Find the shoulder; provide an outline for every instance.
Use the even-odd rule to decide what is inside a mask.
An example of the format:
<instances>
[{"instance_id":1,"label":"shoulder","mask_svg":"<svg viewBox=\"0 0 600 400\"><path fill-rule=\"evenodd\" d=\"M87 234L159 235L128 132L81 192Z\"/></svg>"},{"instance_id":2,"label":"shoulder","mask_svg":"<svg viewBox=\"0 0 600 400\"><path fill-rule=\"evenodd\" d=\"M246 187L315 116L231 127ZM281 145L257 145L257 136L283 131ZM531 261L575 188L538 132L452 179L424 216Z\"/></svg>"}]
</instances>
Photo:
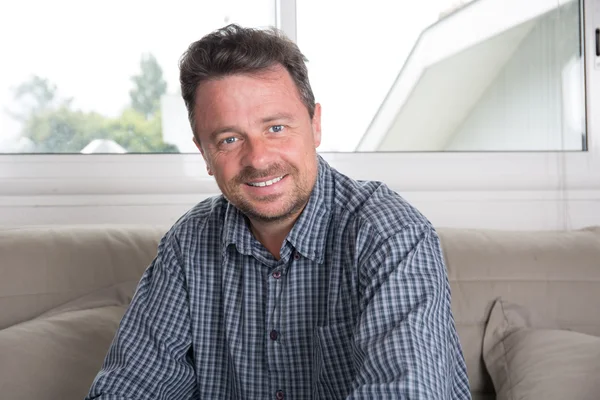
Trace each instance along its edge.
<instances>
[{"instance_id":1,"label":"shoulder","mask_svg":"<svg viewBox=\"0 0 600 400\"><path fill-rule=\"evenodd\" d=\"M178 248L184 243L188 244L198 239L203 235L221 227L223 222L227 202L224 197L221 195L208 198L197 204L180 218L169 230L163 238L163 242Z\"/></svg>"},{"instance_id":2,"label":"shoulder","mask_svg":"<svg viewBox=\"0 0 600 400\"><path fill-rule=\"evenodd\" d=\"M384 183L376 181L357 181L335 170L333 171L335 194L333 202L335 211L341 218L351 220L355 227L367 230L383 239L399 233L408 227L415 226L431 227L431 224L421 212L407 201L399 194L391 189Z\"/></svg>"}]
</instances>

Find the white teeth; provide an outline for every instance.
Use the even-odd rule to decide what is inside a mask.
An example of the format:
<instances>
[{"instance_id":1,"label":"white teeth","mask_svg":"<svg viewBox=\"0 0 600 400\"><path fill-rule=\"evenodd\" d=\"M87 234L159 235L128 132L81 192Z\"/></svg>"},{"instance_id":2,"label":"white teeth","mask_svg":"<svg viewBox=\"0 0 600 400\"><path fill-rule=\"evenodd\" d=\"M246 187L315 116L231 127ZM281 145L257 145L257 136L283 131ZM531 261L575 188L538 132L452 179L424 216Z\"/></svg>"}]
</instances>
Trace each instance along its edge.
<instances>
[{"instance_id":1,"label":"white teeth","mask_svg":"<svg viewBox=\"0 0 600 400\"><path fill-rule=\"evenodd\" d=\"M248 183L248 185L256 187L260 187L269 186L279 181L284 178L283 177L282 175L281 177L275 178L271 180L263 182L252 183Z\"/></svg>"}]
</instances>

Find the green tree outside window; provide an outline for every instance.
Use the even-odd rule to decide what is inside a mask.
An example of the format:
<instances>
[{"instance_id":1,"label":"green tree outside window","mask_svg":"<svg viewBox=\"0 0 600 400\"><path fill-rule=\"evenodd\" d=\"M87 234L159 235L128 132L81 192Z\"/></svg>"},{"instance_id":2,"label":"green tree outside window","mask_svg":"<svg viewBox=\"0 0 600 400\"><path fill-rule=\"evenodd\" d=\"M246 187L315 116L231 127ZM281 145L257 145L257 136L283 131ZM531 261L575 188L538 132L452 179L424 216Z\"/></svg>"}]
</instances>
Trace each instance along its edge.
<instances>
[{"instance_id":1,"label":"green tree outside window","mask_svg":"<svg viewBox=\"0 0 600 400\"><path fill-rule=\"evenodd\" d=\"M131 77L134 87L129 91L131 103L117 118L108 117L95 112L86 112L74 109L72 105L72 99L59 99L57 95L57 87L47 79L36 76L18 86L14 92L15 100L21 104L24 111L18 114L13 113L13 117L20 121L23 127L22 135L31 140L35 153L79 153L90 143L97 139L107 139L113 141L130 153L167 152L178 152L177 146L163 142L160 106L160 97L166 93L167 84L163 77L163 72L155 57L151 54L144 54L140 62L140 74Z\"/></svg>"}]
</instances>

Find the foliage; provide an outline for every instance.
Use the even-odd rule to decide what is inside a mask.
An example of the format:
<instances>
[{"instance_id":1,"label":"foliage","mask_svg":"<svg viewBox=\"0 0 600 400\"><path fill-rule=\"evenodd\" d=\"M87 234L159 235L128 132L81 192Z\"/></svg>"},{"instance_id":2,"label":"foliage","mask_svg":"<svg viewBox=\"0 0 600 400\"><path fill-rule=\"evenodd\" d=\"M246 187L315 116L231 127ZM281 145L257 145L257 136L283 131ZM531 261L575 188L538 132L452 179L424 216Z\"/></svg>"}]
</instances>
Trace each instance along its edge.
<instances>
[{"instance_id":1,"label":"foliage","mask_svg":"<svg viewBox=\"0 0 600 400\"><path fill-rule=\"evenodd\" d=\"M21 84L15 89L14 94L15 100L19 101L23 106L25 113L20 115L16 114L12 115L17 119L22 121L32 114L44 111L53 106L56 99L57 87L46 79L37 76L33 76L30 80Z\"/></svg>"},{"instance_id":2,"label":"foliage","mask_svg":"<svg viewBox=\"0 0 600 400\"><path fill-rule=\"evenodd\" d=\"M131 100L132 108L142 114L148 119L152 117L160 108L160 97L166 93L167 84L163 77L163 72L156 59L152 54L144 54L140 62L140 74L131 78L134 84L134 88L129 92Z\"/></svg>"},{"instance_id":3,"label":"foliage","mask_svg":"<svg viewBox=\"0 0 600 400\"><path fill-rule=\"evenodd\" d=\"M75 111L64 105L58 108L51 108L32 113L28 119L24 122L23 135L32 140L35 145L35 151L45 153L79 153L91 140L110 138L105 117L96 113L85 113L81 111Z\"/></svg>"},{"instance_id":4,"label":"foliage","mask_svg":"<svg viewBox=\"0 0 600 400\"><path fill-rule=\"evenodd\" d=\"M109 121L108 129L111 134L112 139L131 152L179 152L176 146L163 142L162 138L161 115L160 111L156 111L150 120L146 119L141 113L132 108L125 109L120 117Z\"/></svg>"},{"instance_id":5,"label":"foliage","mask_svg":"<svg viewBox=\"0 0 600 400\"><path fill-rule=\"evenodd\" d=\"M29 138L35 144L35 152L52 153L78 153L94 139L111 139L129 152L178 152L176 146L163 142L162 135L160 98L166 91L166 83L162 77L162 70L153 55L144 55L140 63L141 73L131 78L135 87L130 91L131 105L123 110L117 118L108 117L95 112L86 112L72 108L71 99L59 99L57 95L57 87L47 79L36 76L18 86L14 92L15 100L21 104L22 113L12 113L14 118L22 122L22 136Z\"/></svg>"}]
</instances>

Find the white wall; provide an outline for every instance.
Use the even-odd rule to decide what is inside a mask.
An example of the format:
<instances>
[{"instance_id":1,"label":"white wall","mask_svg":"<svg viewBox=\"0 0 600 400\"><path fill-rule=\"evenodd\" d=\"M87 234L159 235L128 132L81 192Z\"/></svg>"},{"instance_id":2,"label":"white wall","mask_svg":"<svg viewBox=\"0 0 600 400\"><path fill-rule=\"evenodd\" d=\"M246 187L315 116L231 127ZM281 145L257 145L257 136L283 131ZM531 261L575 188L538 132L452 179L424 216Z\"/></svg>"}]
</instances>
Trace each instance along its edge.
<instances>
[{"instance_id":1,"label":"white wall","mask_svg":"<svg viewBox=\"0 0 600 400\"><path fill-rule=\"evenodd\" d=\"M600 147L596 146L593 153L366 153L361 154L329 153L323 155L333 166L357 179L381 180L400 193L424 213L436 226L508 229L568 229L600 224ZM153 155L93 156L95 164L91 166L89 157L41 156L35 164L23 157L0 158L0 225L80 224L93 223L144 224L170 224L197 202L219 192L216 184L204 171L204 163L199 155Z\"/></svg>"},{"instance_id":2,"label":"white wall","mask_svg":"<svg viewBox=\"0 0 600 400\"><path fill-rule=\"evenodd\" d=\"M583 117L583 83L579 51L579 11L577 2L572 2L541 17L505 66L500 72L446 146L446 150L558 150L582 150Z\"/></svg>"}]
</instances>

